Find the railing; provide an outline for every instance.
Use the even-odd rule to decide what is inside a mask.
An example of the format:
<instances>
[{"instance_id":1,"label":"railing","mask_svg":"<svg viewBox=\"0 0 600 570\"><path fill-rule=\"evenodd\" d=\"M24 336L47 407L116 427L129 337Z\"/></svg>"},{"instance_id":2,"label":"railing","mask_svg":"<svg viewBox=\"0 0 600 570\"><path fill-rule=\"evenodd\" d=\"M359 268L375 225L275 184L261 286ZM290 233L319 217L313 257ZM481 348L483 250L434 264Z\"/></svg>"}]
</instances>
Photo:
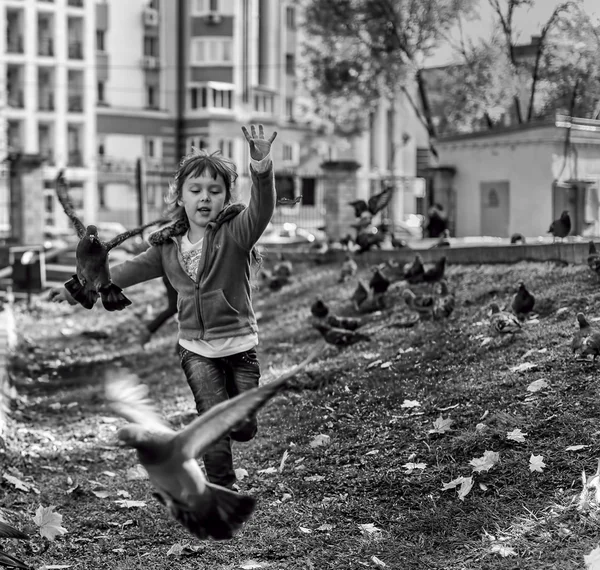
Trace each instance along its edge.
<instances>
[{"instance_id":1,"label":"railing","mask_svg":"<svg viewBox=\"0 0 600 570\"><path fill-rule=\"evenodd\" d=\"M23 36L20 35L16 36L9 34L7 38L7 45L6 47L7 53L24 53Z\"/></svg>"},{"instance_id":2,"label":"railing","mask_svg":"<svg viewBox=\"0 0 600 570\"><path fill-rule=\"evenodd\" d=\"M40 93L39 98L39 103L38 108L42 111L52 111L55 109L54 100L54 95L51 93Z\"/></svg>"},{"instance_id":3,"label":"railing","mask_svg":"<svg viewBox=\"0 0 600 570\"><path fill-rule=\"evenodd\" d=\"M68 55L69 59L83 59L83 50L81 42L71 42L68 46Z\"/></svg>"},{"instance_id":4,"label":"railing","mask_svg":"<svg viewBox=\"0 0 600 570\"><path fill-rule=\"evenodd\" d=\"M38 55L43 56L54 56L54 44L52 38L43 38L39 40L38 49Z\"/></svg>"},{"instance_id":5,"label":"railing","mask_svg":"<svg viewBox=\"0 0 600 570\"><path fill-rule=\"evenodd\" d=\"M83 97L80 95L68 95L68 112L83 112Z\"/></svg>"}]
</instances>

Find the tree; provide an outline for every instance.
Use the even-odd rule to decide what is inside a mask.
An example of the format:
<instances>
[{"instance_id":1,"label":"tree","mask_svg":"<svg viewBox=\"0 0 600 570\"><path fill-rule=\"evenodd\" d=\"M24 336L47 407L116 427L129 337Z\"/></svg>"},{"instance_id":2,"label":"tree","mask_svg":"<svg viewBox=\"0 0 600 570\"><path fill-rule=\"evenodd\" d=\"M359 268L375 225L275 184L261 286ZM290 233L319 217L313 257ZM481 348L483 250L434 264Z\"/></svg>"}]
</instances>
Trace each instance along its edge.
<instances>
[{"instance_id":1,"label":"tree","mask_svg":"<svg viewBox=\"0 0 600 570\"><path fill-rule=\"evenodd\" d=\"M396 133L396 102L403 91L433 139L436 133L427 98L427 91L422 72L422 62L442 40L444 32L453 26L460 14L467 12L474 4L475 0L304 0L304 28L308 37L304 47L308 65L305 70L306 85L313 95L322 114L332 121L340 132L353 134L365 129L368 114L382 98L388 100L391 111L391 132ZM395 172L397 147L392 142L390 171ZM418 84L417 101L411 97L411 85L414 80Z\"/></svg>"}]
</instances>

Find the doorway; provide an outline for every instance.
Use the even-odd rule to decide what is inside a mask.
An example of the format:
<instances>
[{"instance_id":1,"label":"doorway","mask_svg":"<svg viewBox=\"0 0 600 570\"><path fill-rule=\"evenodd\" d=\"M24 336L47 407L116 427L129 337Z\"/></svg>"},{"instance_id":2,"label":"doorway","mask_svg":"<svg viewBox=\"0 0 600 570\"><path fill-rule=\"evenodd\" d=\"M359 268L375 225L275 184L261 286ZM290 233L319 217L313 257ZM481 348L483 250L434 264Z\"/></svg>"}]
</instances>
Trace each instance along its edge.
<instances>
[{"instance_id":1,"label":"doorway","mask_svg":"<svg viewBox=\"0 0 600 570\"><path fill-rule=\"evenodd\" d=\"M481 182L480 187L481 220L480 235L485 236L508 237L509 233L509 181L500 181L498 182Z\"/></svg>"}]
</instances>

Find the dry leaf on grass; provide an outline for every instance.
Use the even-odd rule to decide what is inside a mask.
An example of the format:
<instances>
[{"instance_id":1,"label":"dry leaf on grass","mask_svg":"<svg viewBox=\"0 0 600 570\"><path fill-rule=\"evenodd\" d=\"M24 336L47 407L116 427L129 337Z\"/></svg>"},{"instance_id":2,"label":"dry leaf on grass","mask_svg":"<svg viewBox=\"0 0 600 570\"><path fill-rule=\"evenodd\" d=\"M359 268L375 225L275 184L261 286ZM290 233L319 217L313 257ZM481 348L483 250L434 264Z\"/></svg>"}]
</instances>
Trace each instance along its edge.
<instances>
[{"instance_id":1,"label":"dry leaf on grass","mask_svg":"<svg viewBox=\"0 0 600 570\"><path fill-rule=\"evenodd\" d=\"M464 501L464 498L468 495L472 488L473 484L473 477L462 477L462 476L453 480L448 483L443 484L442 490L447 490L455 488L460 486L458 493L458 498L462 501Z\"/></svg>"},{"instance_id":2,"label":"dry leaf on grass","mask_svg":"<svg viewBox=\"0 0 600 570\"><path fill-rule=\"evenodd\" d=\"M450 417L444 419L441 414L433 423L433 429L430 429L428 433L437 433L441 434L445 433L450 430L452 425L453 421Z\"/></svg>"},{"instance_id":3,"label":"dry leaf on grass","mask_svg":"<svg viewBox=\"0 0 600 570\"><path fill-rule=\"evenodd\" d=\"M248 472L246 469L242 468L236 468L234 471L237 480L241 481L246 477L248 476Z\"/></svg>"},{"instance_id":4,"label":"dry leaf on grass","mask_svg":"<svg viewBox=\"0 0 600 570\"><path fill-rule=\"evenodd\" d=\"M528 433L522 432L518 427L510 432L507 432L507 439L513 441L521 443L525 441L525 435L526 437Z\"/></svg>"},{"instance_id":5,"label":"dry leaf on grass","mask_svg":"<svg viewBox=\"0 0 600 570\"><path fill-rule=\"evenodd\" d=\"M491 548L491 553L496 553L503 557L517 556L516 551L511 547L505 545L499 544L494 544Z\"/></svg>"},{"instance_id":6,"label":"dry leaf on grass","mask_svg":"<svg viewBox=\"0 0 600 570\"><path fill-rule=\"evenodd\" d=\"M588 447L590 446L588 445L572 445L574 446L569 446L564 450L567 451L579 451Z\"/></svg>"},{"instance_id":7,"label":"dry leaf on grass","mask_svg":"<svg viewBox=\"0 0 600 570\"><path fill-rule=\"evenodd\" d=\"M61 526L63 516L54 511L55 507L54 506L44 507L40 505L36 511L33 521L39 528L40 534L42 537L52 541L58 536L67 533L67 530Z\"/></svg>"},{"instance_id":8,"label":"dry leaf on grass","mask_svg":"<svg viewBox=\"0 0 600 570\"><path fill-rule=\"evenodd\" d=\"M330 436L323 434L319 434L309 443L310 447L315 448L321 446L326 446L330 444Z\"/></svg>"},{"instance_id":9,"label":"dry leaf on grass","mask_svg":"<svg viewBox=\"0 0 600 570\"><path fill-rule=\"evenodd\" d=\"M537 392L547 387L548 387L548 383L543 379L539 379L534 381L528 385L527 390L530 392Z\"/></svg>"},{"instance_id":10,"label":"dry leaf on grass","mask_svg":"<svg viewBox=\"0 0 600 570\"><path fill-rule=\"evenodd\" d=\"M535 455L531 454L529 462L529 468L531 472L537 471L541 473L546 466L543 460L543 455Z\"/></svg>"},{"instance_id":11,"label":"dry leaf on grass","mask_svg":"<svg viewBox=\"0 0 600 570\"><path fill-rule=\"evenodd\" d=\"M600 570L600 545L583 557L584 558L584 562L586 566L586 570Z\"/></svg>"},{"instance_id":12,"label":"dry leaf on grass","mask_svg":"<svg viewBox=\"0 0 600 570\"><path fill-rule=\"evenodd\" d=\"M147 506L146 502L133 500L119 499L121 500L116 500L114 501L119 507L124 508L130 509L131 508L142 508Z\"/></svg>"},{"instance_id":13,"label":"dry leaf on grass","mask_svg":"<svg viewBox=\"0 0 600 570\"><path fill-rule=\"evenodd\" d=\"M413 400L405 399L401 405L401 408L411 408L420 407L421 405L419 401Z\"/></svg>"},{"instance_id":14,"label":"dry leaf on grass","mask_svg":"<svg viewBox=\"0 0 600 570\"><path fill-rule=\"evenodd\" d=\"M487 449L482 457L472 459L469 463L473 468L473 472L479 472L488 471L498 463L499 459L499 453L492 451L487 451Z\"/></svg>"}]
</instances>

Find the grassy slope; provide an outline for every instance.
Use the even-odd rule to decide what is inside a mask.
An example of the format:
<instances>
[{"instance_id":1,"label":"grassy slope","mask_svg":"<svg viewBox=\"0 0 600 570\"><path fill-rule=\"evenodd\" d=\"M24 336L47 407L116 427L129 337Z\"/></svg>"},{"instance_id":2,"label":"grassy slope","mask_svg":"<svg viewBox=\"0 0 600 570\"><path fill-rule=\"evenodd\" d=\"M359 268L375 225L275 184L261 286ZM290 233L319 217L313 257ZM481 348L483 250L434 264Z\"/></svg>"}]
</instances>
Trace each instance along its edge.
<instances>
[{"instance_id":1,"label":"grassy slope","mask_svg":"<svg viewBox=\"0 0 600 570\"><path fill-rule=\"evenodd\" d=\"M585 268L522 263L514 266L450 267L448 273L460 307L447 324L422 323L410 330L384 326L407 312L398 292L389 295L390 310L369 317L364 329L373 332L373 340L342 351L332 348L294 382L294 389L276 398L260 415L261 430L255 441L235 446L235 463L250 473L239 486L258 497L258 511L238 536L228 543L198 543L177 526L150 496L147 481L127 481L125 471L135 464L133 453L106 446L116 428L102 399L102 366L76 376L45 367L125 348L130 354L122 361L139 373L174 426L185 424L194 416L192 400L172 348L172 323L148 351L138 351L134 344L132 313L115 315L40 303L32 314L18 313L18 326L27 338L17 361L16 381L21 397L14 414L13 433L2 463L35 482L42 494L18 492L4 481L0 487L1 503L20 526L33 529L23 514L31 515L39 503L56 505L69 532L38 559L50 564L73 564L73 568L164 569L167 551L176 542L200 546L197 553L168 559L171 569L230 569L252 560L275 569L378 567L373 555L393 569L582 568L582 556L598 544L600 532L592 516L578 513L572 501L581 489L581 471L593 472L600 455L596 369L572 361L568 345L576 327L574 313L582 309L594 317L600 309L597 279ZM276 294L260 291L255 296L256 309L262 313L260 354L265 380L303 358L319 336L307 324L309 307L318 292L337 311L351 314L348 300L355 283L337 284L338 267L296 267L295 283ZM519 278L524 278L538 299L541 324L528 326L526 336L502 347L480 349L487 306L492 299L508 301ZM500 463L486 473L476 474L473 490L462 502L454 490L441 491L443 483L472 473L468 462L488 450L500 452ZM110 341L68 339L55 332L63 326L72 329L100 327L112 332ZM148 297L158 308L163 285L158 282L137 288L130 294L139 307ZM128 490L132 499L148 501L146 509L120 509L114 502L118 490ZM444 435L428 433L439 414L453 418L452 430ZM529 455L543 455L547 467L543 473L529 473ZM285 449L290 452L282 473L260 474L258 470L278 466ZM528 434L524 443L507 441L506 432L518 427ZM529 383L543 377L550 386L534 395L526 390ZM492 554L493 545L512 546L519 558ZM114 494L102 500L91 493L96 480ZM309 444L317 434L330 435L330 445L312 448ZM510 372L511 367L526 361L538 368L524 373ZM427 468L409 473L402 466L410 461L427 463ZM401 408L404 399L419 400L420 409ZM362 533L359 524L373 523L381 532ZM579 452L565 452L567 445L589 445ZM368 366L376 360L393 363L390 367ZM488 428L477 433L475 426L482 421ZM555 314L559 307L569 307L568 313ZM81 486L70 494L71 480Z\"/></svg>"}]
</instances>

